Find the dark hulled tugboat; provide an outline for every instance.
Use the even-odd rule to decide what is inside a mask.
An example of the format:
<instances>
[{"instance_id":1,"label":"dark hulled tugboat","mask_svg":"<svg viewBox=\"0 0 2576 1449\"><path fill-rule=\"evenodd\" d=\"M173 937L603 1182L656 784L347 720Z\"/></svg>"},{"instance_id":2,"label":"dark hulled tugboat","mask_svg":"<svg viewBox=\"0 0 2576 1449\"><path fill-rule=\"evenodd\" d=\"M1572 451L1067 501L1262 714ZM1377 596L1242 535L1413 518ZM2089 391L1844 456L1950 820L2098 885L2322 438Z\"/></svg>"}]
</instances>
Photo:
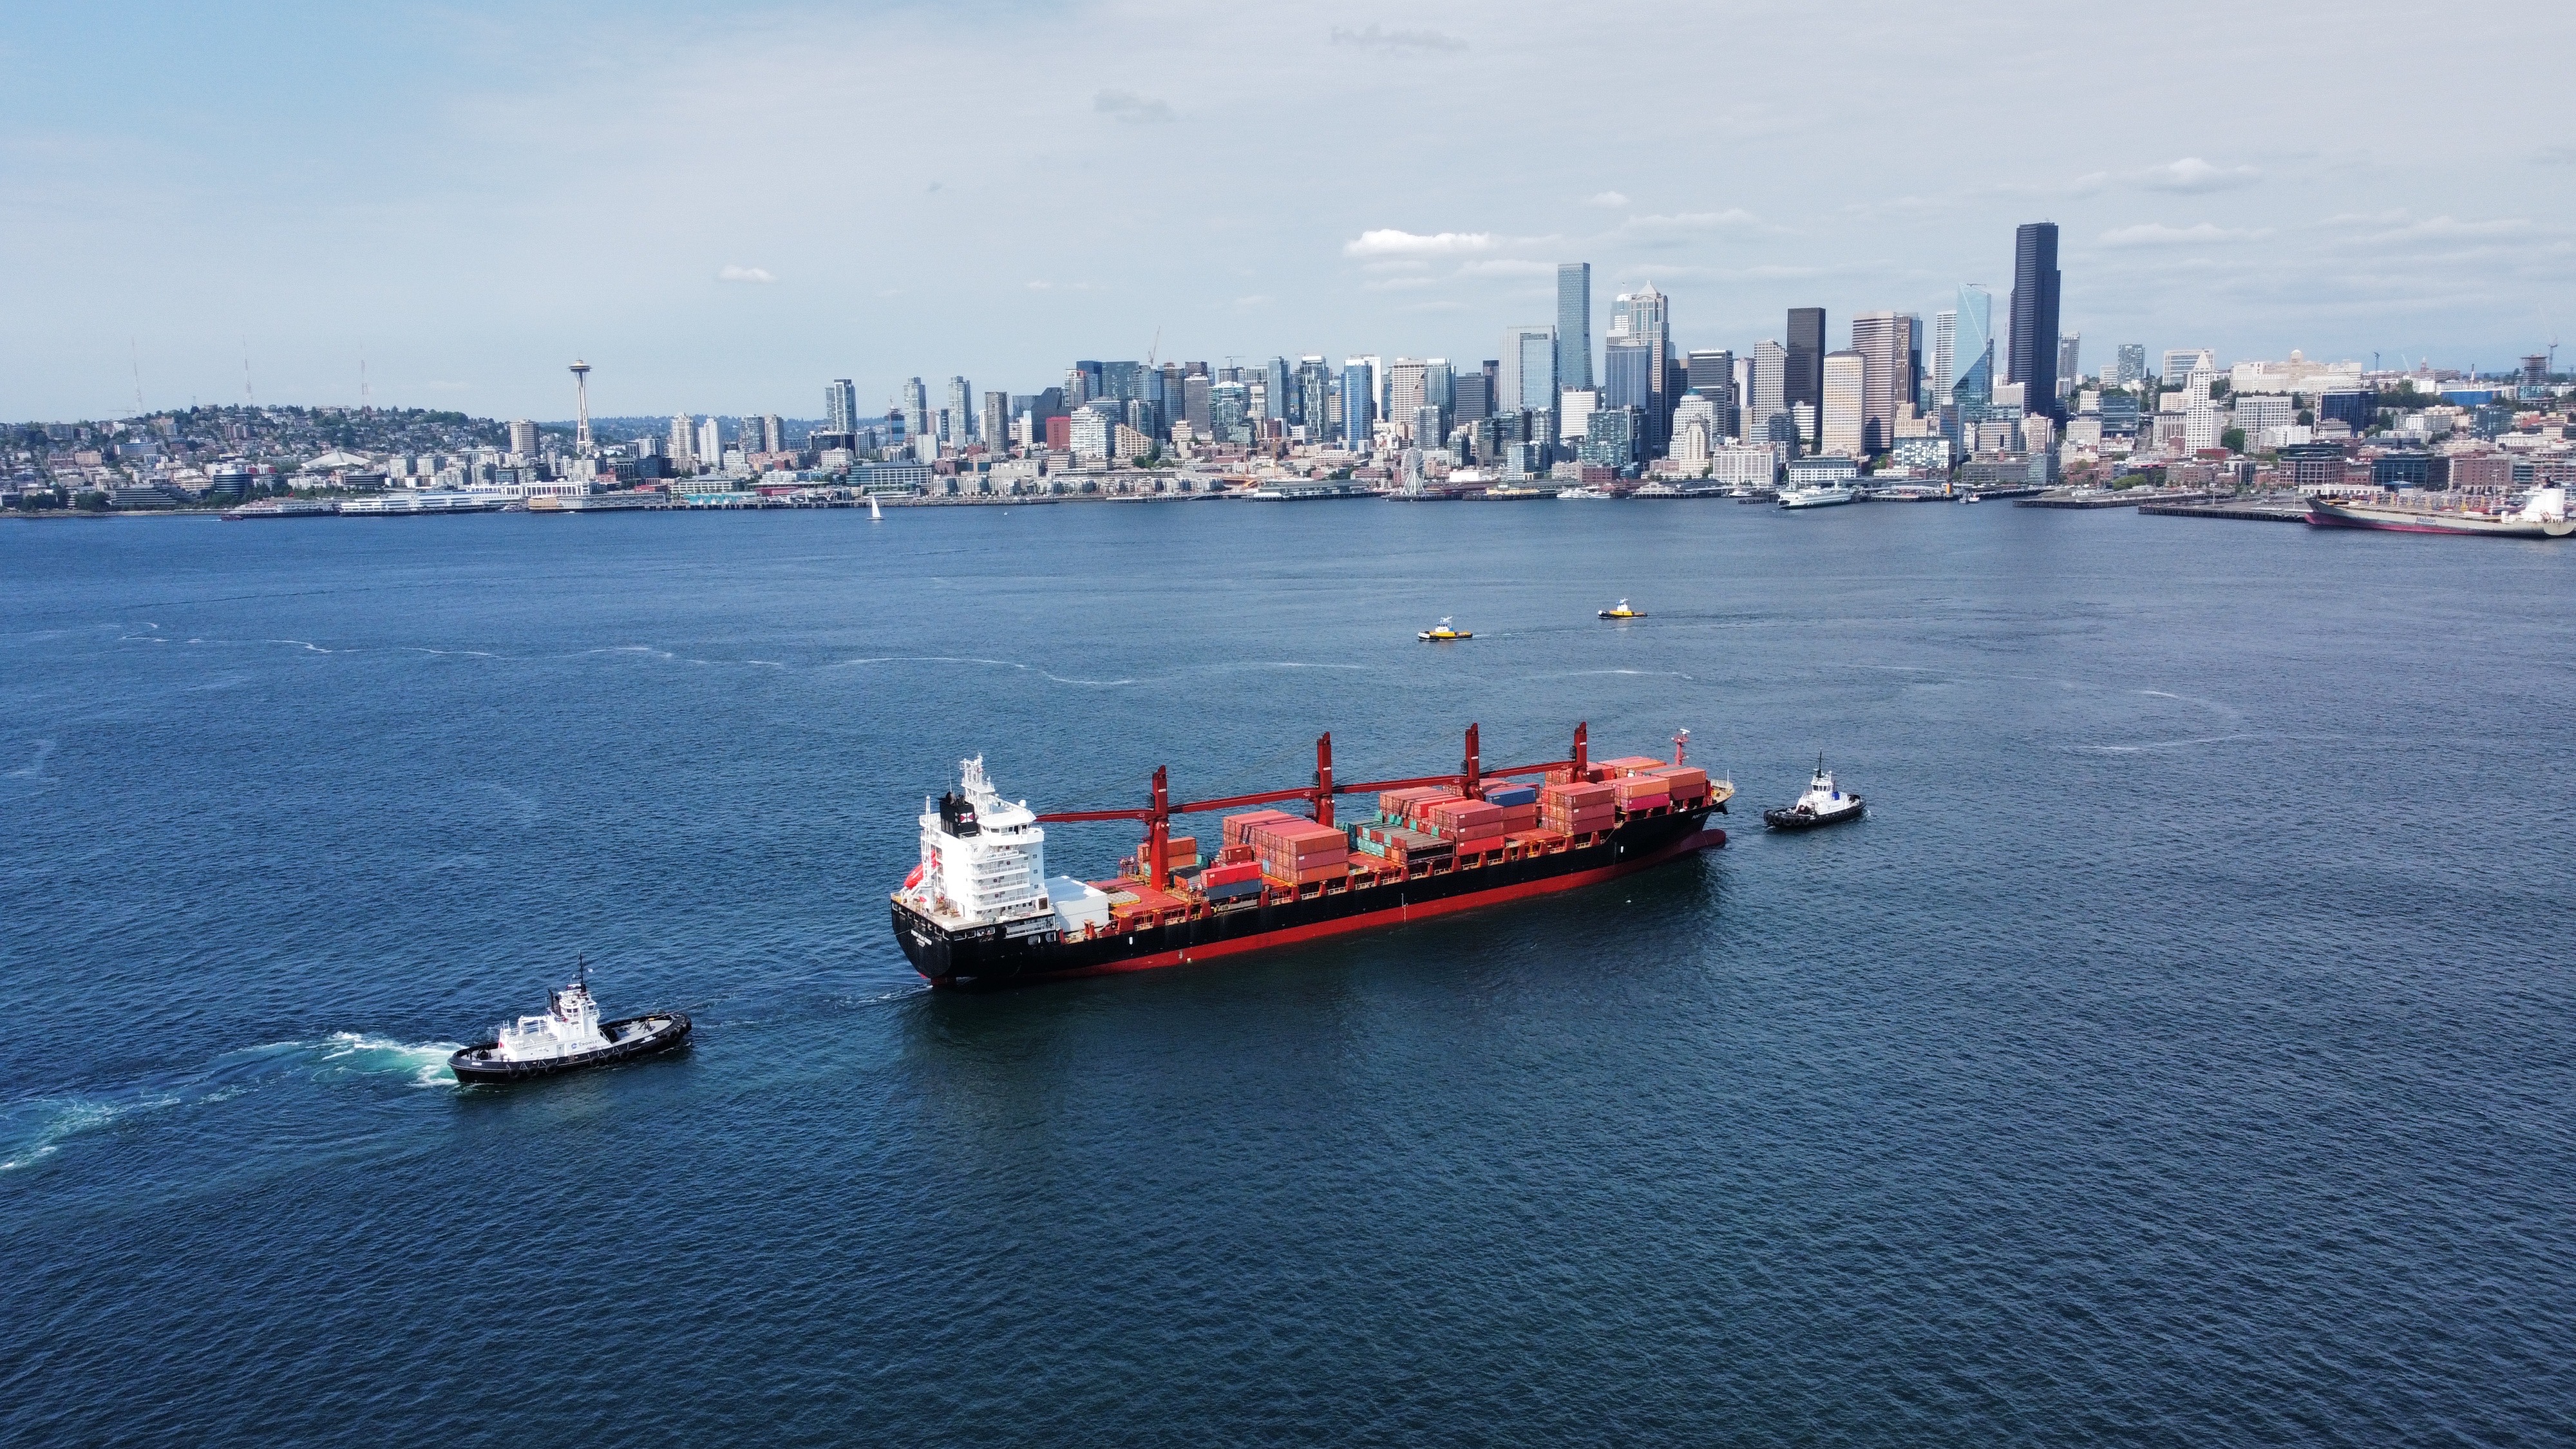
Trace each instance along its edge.
<instances>
[{"instance_id":1,"label":"dark hulled tugboat","mask_svg":"<svg viewBox=\"0 0 2576 1449\"><path fill-rule=\"evenodd\" d=\"M1804 831L1859 818L1866 812L1861 795L1839 791L1830 772L1825 771L1821 754L1808 790L1793 805L1763 811L1765 825L1776 831Z\"/></svg>"},{"instance_id":2,"label":"dark hulled tugboat","mask_svg":"<svg viewBox=\"0 0 2576 1449\"><path fill-rule=\"evenodd\" d=\"M549 992L549 1011L498 1027L495 1039L453 1052L449 1066L463 1083L503 1083L531 1079L653 1054L682 1045L693 1028L685 1013L661 1012L601 1023L596 1002L586 989L586 961L577 964L576 980L561 991Z\"/></svg>"}]
</instances>

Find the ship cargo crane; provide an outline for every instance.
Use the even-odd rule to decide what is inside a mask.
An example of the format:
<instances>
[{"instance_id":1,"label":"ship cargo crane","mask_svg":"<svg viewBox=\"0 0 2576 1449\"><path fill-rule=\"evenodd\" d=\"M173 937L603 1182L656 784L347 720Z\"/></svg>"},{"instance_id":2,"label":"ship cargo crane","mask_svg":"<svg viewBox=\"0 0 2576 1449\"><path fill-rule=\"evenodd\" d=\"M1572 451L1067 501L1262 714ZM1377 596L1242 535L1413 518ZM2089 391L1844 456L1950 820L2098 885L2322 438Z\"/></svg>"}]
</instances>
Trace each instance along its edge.
<instances>
[{"instance_id":1,"label":"ship cargo crane","mask_svg":"<svg viewBox=\"0 0 2576 1449\"><path fill-rule=\"evenodd\" d=\"M1197 801L1173 802L1169 799L1167 767L1156 767L1152 782L1150 805L1141 808L1051 812L1036 815L1038 824L1134 821L1146 824L1150 882L1157 891L1171 888L1166 849L1170 816L1306 801L1319 824L1332 825L1334 796L1428 787L1449 787L1472 793L1484 779L1539 775L1563 769L1578 777L1588 777L1588 723L1577 723L1568 759L1490 769L1482 766L1478 725L1471 723L1466 728L1461 769L1457 773L1387 780L1340 783L1334 779L1329 731L1317 739L1315 780L1309 785Z\"/></svg>"}]
</instances>

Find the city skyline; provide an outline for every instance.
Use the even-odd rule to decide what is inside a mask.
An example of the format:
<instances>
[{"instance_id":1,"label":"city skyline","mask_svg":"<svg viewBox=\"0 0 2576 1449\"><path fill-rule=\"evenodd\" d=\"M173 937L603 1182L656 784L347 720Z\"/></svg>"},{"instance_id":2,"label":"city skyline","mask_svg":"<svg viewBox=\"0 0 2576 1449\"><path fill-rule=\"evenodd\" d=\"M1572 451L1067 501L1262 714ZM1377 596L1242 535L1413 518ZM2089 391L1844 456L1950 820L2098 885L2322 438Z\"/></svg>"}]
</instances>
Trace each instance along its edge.
<instances>
[{"instance_id":1,"label":"city skyline","mask_svg":"<svg viewBox=\"0 0 2576 1449\"><path fill-rule=\"evenodd\" d=\"M815 377L851 377L863 409L915 374L1037 386L1071 357L1304 355L1487 357L1503 327L1557 316L1556 264L1591 260L1596 364L1610 298L1652 284L1675 298L1671 347L1753 353L1790 306L1821 305L1835 323L1874 310L1937 316L1970 281L1996 296L1998 342L2008 339L2013 225L2059 223L2063 331L2166 348L2500 367L2558 335L2551 309L2576 270L2575 152L2539 69L2576 26L2535 4L2412 35L2282 17L2282 48L2192 48L2203 6L2153 28L2077 14L2003 47L1970 15L1872 11L1838 64L1850 81L1889 80L1929 138L2004 126L1982 97L2031 74L2162 73L2151 120L2129 127L2077 114L2015 149L1893 150L1880 125L1790 79L1746 73L1714 100L1679 85L1651 147L1631 144L1617 106L1533 117L1497 100L1626 43L1628 30L1505 7L1207 15L1119 5L995 15L990 33L922 11L651 9L610 28L563 10L397 10L381 25L309 10L215 17L173 7L117 32L118 84L87 86L69 60L111 39L91 11L35 5L0 62L14 137L0 168L23 207L0 253L32 285L11 312L0 357L0 418L80 417L244 399L449 407L484 415L564 416L564 361L590 358L600 414L808 410ZM2477 67L2501 111L2468 131L2374 120L2345 101ZM1789 50L1825 37L1792 16L1653 16L1672 54ZM1355 107L1405 164L1352 170L1262 138ZM1171 186L1120 182L1194 156L1210 163ZM983 83L963 109L933 95L964 68ZM936 144L949 159L916 172L881 160ZM2492 46L2492 24L2531 42Z\"/></svg>"}]
</instances>

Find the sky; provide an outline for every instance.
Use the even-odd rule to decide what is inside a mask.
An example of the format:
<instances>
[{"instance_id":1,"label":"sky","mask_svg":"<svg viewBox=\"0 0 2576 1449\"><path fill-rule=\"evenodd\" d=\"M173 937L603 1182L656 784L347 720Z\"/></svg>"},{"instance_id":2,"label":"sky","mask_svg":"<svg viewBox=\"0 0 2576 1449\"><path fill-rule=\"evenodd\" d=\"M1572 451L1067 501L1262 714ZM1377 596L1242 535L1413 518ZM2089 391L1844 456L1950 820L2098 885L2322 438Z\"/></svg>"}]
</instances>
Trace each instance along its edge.
<instances>
[{"instance_id":1,"label":"sky","mask_svg":"<svg viewBox=\"0 0 2576 1449\"><path fill-rule=\"evenodd\" d=\"M1596 354L1614 294L1651 282L1669 296L1676 344L1741 349L1782 334L1786 307L1825 306L1835 347L1857 311L1945 309L1962 281L2008 292L2017 224L2059 223L2064 317L2090 372L2118 342L2217 348L2222 360L2287 356L2501 367L2576 327L2576 110L2565 78L2576 5L2510 0L2468 11L2357 0L2087 5L1334 3L1253 6L1184 0L934 4L194 3L10 1L0 70L0 418L60 420L222 401L358 404L422 406L555 420L571 414L570 360L588 359L595 414L820 413L825 382L847 376L871 409L911 376L1021 393L1057 383L1073 358L1253 361L1277 354L1492 357L1507 325L1552 320L1554 263L1593 263Z\"/></svg>"}]
</instances>

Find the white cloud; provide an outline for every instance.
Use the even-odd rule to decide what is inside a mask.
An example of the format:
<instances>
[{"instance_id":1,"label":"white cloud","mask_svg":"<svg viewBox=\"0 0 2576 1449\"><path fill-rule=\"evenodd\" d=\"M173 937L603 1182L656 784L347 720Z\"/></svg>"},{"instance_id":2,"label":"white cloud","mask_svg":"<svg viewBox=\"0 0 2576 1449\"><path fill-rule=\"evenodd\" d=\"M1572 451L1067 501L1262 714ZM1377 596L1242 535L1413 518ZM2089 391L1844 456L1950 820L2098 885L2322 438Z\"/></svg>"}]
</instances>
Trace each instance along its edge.
<instances>
[{"instance_id":1,"label":"white cloud","mask_svg":"<svg viewBox=\"0 0 2576 1449\"><path fill-rule=\"evenodd\" d=\"M1495 250L1501 243L1490 233L1445 232L1433 234L1417 234L1395 229L1369 230L1344 246L1344 255L1358 257L1399 256L1437 256L1456 255Z\"/></svg>"},{"instance_id":2,"label":"white cloud","mask_svg":"<svg viewBox=\"0 0 2576 1449\"><path fill-rule=\"evenodd\" d=\"M1094 97L1094 112L1128 124L1148 125L1168 123L1175 119L1175 114L1167 102L1122 90L1102 90Z\"/></svg>"},{"instance_id":3,"label":"white cloud","mask_svg":"<svg viewBox=\"0 0 2576 1449\"><path fill-rule=\"evenodd\" d=\"M2252 239L2269 233L2225 229L2204 221L2191 227L2178 228L2160 223L2147 223L2112 229L2101 234L2099 243L2107 247L2122 248L2227 243Z\"/></svg>"},{"instance_id":4,"label":"white cloud","mask_svg":"<svg viewBox=\"0 0 2576 1449\"><path fill-rule=\"evenodd\" d=\"M1630 204L1630 198L1619 192L1612 190L1598 193L1588 198L1585 204L1591 206L1611 209L1624 208Z\"/></svg>"},{"instance_id":5,"label":"white cloud","mask_svg":"<svg viewBox=\"0 0 2576 1449\"><path fill-rule=\"evenodd\" d=\"M1353 31L1334 26L1330 33L1332 45L1363 48L1453 52L1466 51L1469 47L1465 40L1432 30L1385 30L1373 23L1364 30Z\"/></svg>"},{"instance_id":6,"label":"white cloud","mask_svg":"<svg viewBox=\"0 0 2576 1449\"><path fill-rule=\"evenodd\" d=\"M775 276L763 268L727 264L717 272L717 280L730 283L771 284L776 281Z\"/></svg>"},{"instance_id":7,"label":"white cloud","mask_svg":"<svg viewBox=\"0 0 2576 1449\"><path fill-rule=\"evenodd\" d=\"M2252 184L2260 175L2253 166L2221 167L2197 157L2186 157L2170 163L2149 167L2137 174L2138 181L2152 189L2188 193L2201 193Z\"/></svg>"}]
</instances>

